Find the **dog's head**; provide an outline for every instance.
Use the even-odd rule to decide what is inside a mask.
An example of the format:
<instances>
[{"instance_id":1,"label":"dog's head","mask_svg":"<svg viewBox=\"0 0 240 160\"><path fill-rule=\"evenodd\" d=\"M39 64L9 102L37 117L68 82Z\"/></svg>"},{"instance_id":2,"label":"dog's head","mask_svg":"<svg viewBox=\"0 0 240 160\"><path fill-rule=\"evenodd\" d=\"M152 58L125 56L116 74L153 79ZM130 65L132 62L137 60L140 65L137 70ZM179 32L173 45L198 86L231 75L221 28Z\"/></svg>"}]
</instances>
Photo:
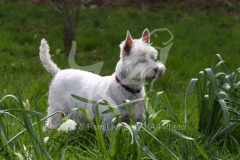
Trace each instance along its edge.
<instances>
[{"instance_id":1,"label":"dog's head","mask_svg":"<svg viewBox=\"0 0 240 160\"><path fill-rule=\"evenodd\" d=\"M158 53L156 49L150 45L150 34L147 28L143 32L142 37L139 39L132 39L132 38L129 31L127 33L125 41L123 41L120 45L121 52L120 53L120 58L121 66L116 69L121 71L124 75L124 77L129 79L132 80L140 82L149 82L162 76L166 70L165 65L158 61L157 62L157 57Z\"/></svg>"}]
</instances>

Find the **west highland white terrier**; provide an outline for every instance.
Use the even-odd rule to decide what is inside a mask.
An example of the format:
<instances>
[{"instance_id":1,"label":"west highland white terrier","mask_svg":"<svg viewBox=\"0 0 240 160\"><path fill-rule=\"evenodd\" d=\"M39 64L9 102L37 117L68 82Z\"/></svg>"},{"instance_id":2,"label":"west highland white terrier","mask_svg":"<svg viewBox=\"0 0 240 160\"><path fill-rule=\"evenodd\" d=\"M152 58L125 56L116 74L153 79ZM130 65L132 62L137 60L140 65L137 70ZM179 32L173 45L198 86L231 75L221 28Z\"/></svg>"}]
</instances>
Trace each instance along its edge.
<instances>
[{"instance_id":1,"label":"west highland white terrier","mask_svg":"<svg viewBox=\"0 0 240 160\"><path fill-rule=\"evenodd\" d=\"M41 39L40 52L40 58L42 63L45 68L53 77L50 87L48 101L49 105L48 110L48 115L52 115L56 112L62 112L66 114L74 108L84 108L94 119L94 104L82 102L72 97L73 94L90 100L105 100L114 106L121 104L126 100L134 100L142 98L145 96L145 91L144 87L145 83L150 82L162 76L166 70L165 65L157 61L158 52L150 43L150 34L148 29L144 29L141 39L133 39L128 31L126 37L126 38L120 45L120 59L116 67L115 71L112 75L103 77L86 71L74 69L68 69L60 70L57 66L51 59L49 45L45 39ZM138 101L132 104L132 116L135 121L143 122L145 118L143 101ZM109 124L115 116L110 112L104 114L103 112L109 109L108 106L99 106L99 112L102 123ZM55 128L62 117L61 114L56 114L47 119L47 128ZM122 119L122 121L128 122L129 118L129 107L123 107L116 109L118 114ZM72 119L77 122L79 121L86 124L87 120L81 112L77 112L72 115Z\"/></svg>"}]
</instances>

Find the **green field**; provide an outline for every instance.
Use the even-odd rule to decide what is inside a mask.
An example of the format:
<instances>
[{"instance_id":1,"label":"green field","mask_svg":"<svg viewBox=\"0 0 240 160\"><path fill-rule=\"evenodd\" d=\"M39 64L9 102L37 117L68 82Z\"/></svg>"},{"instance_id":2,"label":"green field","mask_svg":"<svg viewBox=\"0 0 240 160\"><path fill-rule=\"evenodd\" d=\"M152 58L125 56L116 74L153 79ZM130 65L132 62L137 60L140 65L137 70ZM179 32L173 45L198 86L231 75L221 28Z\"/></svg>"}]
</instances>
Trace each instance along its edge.
<instances>
[{"instance_id":1,"label":"green field","mask_svg":"<svg viewBox=\"0 0 240 160\"><path fill-rule=\"evenodd\" d=\"M202 116L199 110L199 103L197 99L199 92L194 90L187 103L188 124L184 125L184 105L185 93L190 80L198 77L201 70L214 66L213 62L216 58L215 54L220 54L228 66L224 71L229 74L239 68L240 54L240 13L230 14L218 11L178 10L141 10L134 8L110 9L82 9L80 13L79 31L86 22L92 22L89 26L79 34L76 41L77 45L76 61L78 65L83 66L103 61L104 65L100 74L105 75L112 74L119 57L119 45L125 38L127 29L131 32L132 37L139 38L146 27L151 31L161 28L168 28L174 36L173 44L166 62L167 71L163 78L154 83L154 92L150 99L150 104L154 104L157 92L163 91L167 95L155 109L155 112L161 111L153 121L153 128L141 129L138 134L141 140L135 140L131 145L131 135L129 131L120 131L106 136L99 136L100 132L81 130L74 131L67 134L55 132L51 133L42 133L43 122L38 121L46 115L48 87L52 77L45 71L39 59L38 52L41 39L44 38L49 42L53 59L60 68L68 68L69 64L63 50L61 17L51 6L43 5L35 5L27 3L6 3L0 0L0 99L6 95L14 95L23 101L30 100L30 111L37 111L44 115L40 115L32 112L28 115L26 111L13 110L8 112L24 124L22 125L11 116L3 113L5 109L20 109L21 105L11 98L5 99L0 105L0 159L14 159L17 152L27 158L27 151L32 159L47 159L46 152L54 159L64 158L69 159L170 159L183 159L240 159L240 134L239 124L240 116L239 88L236 87L236 95L230 96L233 100L236 113L234 116L229 115L229 119L234 121L234 127L224 128L228 131L211 141L218 129L225 125L223 116L219 121L220 126L216 125L216 130L210 133L200 129L198 125ZM162 32L157 37L153 38L153 44L162 47L161 42L169 40L169 34ZM7 143L12 137L35 122L40 122L37 126L29 130L12 141ZM185 126L184 130L178 127L170 131L161 127L156 130L156 126L162 125L165 121L173 126ZM43 137L51 136L47 143L43 143ZM239 82L239 73L235 81ZM174 113L178 120L173 118ZM230 102L227 107L231 108ZM192 141L189 137L195 138ZM25 151L23 145L27 147ZM163 120L172 120L170 122ZM43 148L38 146L42 144Z\"/></svg>"}]
</instances>

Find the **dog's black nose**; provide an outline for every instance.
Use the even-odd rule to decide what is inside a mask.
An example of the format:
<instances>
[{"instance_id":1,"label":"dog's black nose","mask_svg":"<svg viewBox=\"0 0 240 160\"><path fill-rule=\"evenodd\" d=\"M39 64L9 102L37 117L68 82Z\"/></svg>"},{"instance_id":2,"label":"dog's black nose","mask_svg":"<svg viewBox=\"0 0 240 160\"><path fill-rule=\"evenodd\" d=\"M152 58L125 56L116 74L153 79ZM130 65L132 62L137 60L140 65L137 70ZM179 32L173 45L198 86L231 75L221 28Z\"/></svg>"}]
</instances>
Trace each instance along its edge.
<instances>
[{"instance_id":1,"label":"dog's black nose","mask_svg":"<svg viewBox=\"0 0 240 160\"><path fill-rule=\"evenodd\" d=\"M156 74L161 75L162 71L159 67L157 67L153 69Z\"/></svg>"},{"instance_id":2,"label":"dog's black nose","mask_svg":"<svg viewBox=\"0 0 240 160\"><path fill-rule=\"evenodd\" d=\"M161 70L157 67L153 69L155 73L157 73Z\"/></svg>"}]
</instances>

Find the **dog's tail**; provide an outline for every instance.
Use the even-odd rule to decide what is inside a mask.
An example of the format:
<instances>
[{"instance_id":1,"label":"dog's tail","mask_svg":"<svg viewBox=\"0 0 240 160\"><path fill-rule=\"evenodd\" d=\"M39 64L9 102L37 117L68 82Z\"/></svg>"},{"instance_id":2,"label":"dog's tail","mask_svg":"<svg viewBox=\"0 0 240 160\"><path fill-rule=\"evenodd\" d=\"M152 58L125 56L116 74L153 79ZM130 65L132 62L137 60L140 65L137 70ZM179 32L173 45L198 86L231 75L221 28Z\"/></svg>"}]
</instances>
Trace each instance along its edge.
<instances>
[{"instance_id":1,"label":"dog's tail","mask_svg":"<svg viewBox=\"0 0 240 160\"><path fill-rule=\"evenodd\" d=\"M51 59L51 55L49 53L50 49L48 44L46 40L44 39L42 39L41 42L39 55L40 57L40 59L44 67L47 71L47 72L51 73L52 76L56 75L60 70L57 66Z\"/></svg>"}]
</instances>

